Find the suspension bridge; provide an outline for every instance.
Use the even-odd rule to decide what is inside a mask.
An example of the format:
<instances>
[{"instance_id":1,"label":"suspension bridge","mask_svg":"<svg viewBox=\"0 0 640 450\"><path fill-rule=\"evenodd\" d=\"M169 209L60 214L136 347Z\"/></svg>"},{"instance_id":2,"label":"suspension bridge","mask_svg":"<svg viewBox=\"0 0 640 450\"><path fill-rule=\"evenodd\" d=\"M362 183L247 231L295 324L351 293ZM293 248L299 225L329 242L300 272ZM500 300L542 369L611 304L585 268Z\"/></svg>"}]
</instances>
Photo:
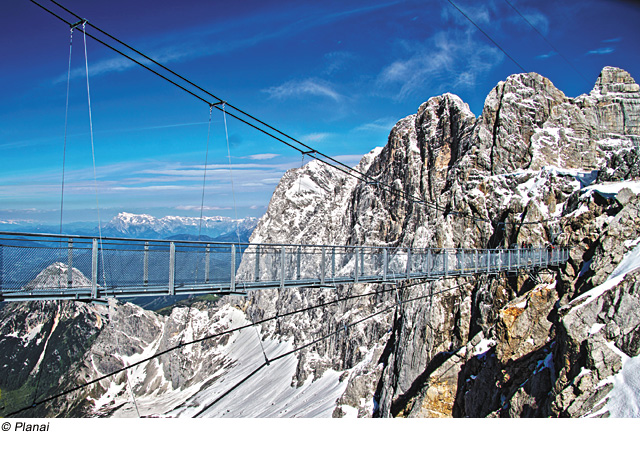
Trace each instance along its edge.
<instances>
[{"instance_id":1,"label":"suspension bridge","mask_svg":"<svg viewBox=\"0 0 640 450\"><path fill-rule=\"evenodd\" d=\"M196 294L245 295L251 291L268 289L305 288L335 288L339 285L364 283L397 284L405 280L433 280L536 271L566 263L569 249L550 247L497 249L451 248L422 248L219 242L176 240L111 238L100 236L62 235L64 196L64 161L67 121L65 112L65 146L63 160L59 234L0 232L0 302L49 300L104 301L110 298ZM72 36L75 29L83 34L92 154L95 174L95 160L86 41L87 36L209 105L209 127L213 108L223 113L226 134L226 116L231 117L286 146L359 180L374 185L380 190L445 214L460 215L376 179L308 146L216 96L87 21L53 0L50 1L72 17L70 22L34 0L30 1L68 25ZM163 355L191 344L278 319L277 315L260 321L223 331L165 349L84 383L39 400L37 380L32 403L9 414L14 415L86 387ZM271 363L349 328L407 302L426 298L416 297L397 301L395 305L383 307L377 311L282 354L268 357L264 352L265 362L195 415L200 415L243 382ZM209 142L207 138L202 198L203 206ZM70 38L67 102L68 109L72 46ZM351 298L345 297L307 308L320 308ZM478 222L491 222L487 218L464 214L467 219ZM85 30L89 25L104 37L98 38ZM105 37L121 46L120 50L103 41ZM543 222L521 222L522 226L539 224ZM298 314L305 310L295 310L284 315ZM129 384L130 393L135 404L135 396ZM163 75L151 66L164 70ZM99 213L96 183L96 206ZM458 289L459 285L440 292Z\"/></svg>"},{"instance_id":2,"label":"suspension bridge","mask_svg":"<svg viewBox=\"0 0 640 450\"><path fill-rule=\"evenodd\" d=\"M393 248L383 247L271 244L101 238L95 237L1 232L0 237L0 299L5 300L29 300L60 299L94 301L116 298L193 294L243 295L250 291L266 289L303 288L333 288L340 284L375 283L392 283L408 279L432 280L544 268L565 263L568 257L568 249L547 247L502 249Z\"/></svg>"},{"instance_id":3,"label":"suspension bridge","mask_svg":"<svg viewBox=\"0 0 640 450\"><path fill-rule=\"evenodd\" d=\"M393 283L405 279L438 279L510 272L556 266L568 260L568 250L552 248L480 249L415 248L241 243L167 240L120 239L97 236L74 236L62 234L64 202L64 166L66 147L67 113L65 113L65 136L63 152L59 234L39 234L0 232L0 300L30 300L61 299L97 301L112 297L118 298L191 294L245 294L252 290L303 287L331 288L341 284L370 283ZM68 110L73 34L76 29L83 37L88 108L99 230L100 226L98 197L86 37L90 37L135 64L170 83L209 106L209 118L201 203L201 219L204 204L211 119L213 108L223 113L230 168L231 160L226 122L228 116L299 152L363 182L374 184L380 190L442 213L460 216L476 222L491 222L488 218L448 211L440 205L381 182L307 145L225 101L79 16L55 1L50 1L72 19L68 20L34 0L30 1L66 24L70 31L66 105ZM102 38L88 32L86 27L92 27ZM543 222L520 222L522 226L539 224Z\"/></svg>"}]
</instances>

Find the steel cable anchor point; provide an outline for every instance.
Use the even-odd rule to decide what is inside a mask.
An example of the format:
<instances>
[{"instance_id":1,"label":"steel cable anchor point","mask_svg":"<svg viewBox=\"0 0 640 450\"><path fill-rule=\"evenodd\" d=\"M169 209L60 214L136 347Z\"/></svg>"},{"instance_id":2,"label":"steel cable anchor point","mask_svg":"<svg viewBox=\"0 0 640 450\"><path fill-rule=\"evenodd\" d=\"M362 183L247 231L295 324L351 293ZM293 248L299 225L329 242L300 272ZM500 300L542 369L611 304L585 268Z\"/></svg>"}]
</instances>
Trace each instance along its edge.
<instances>
[{"instance_id":1,"label":"steel cable anchor point","mask_svg":"<svg viewBox=\"0 0 640 450\"><path fill-rule=\"evenodd\" d=\"M73 30L81 25L84 27L88 22L86 19L82 19L75 23L70 25L70 29Z\"/></svg>"}]
</instances>

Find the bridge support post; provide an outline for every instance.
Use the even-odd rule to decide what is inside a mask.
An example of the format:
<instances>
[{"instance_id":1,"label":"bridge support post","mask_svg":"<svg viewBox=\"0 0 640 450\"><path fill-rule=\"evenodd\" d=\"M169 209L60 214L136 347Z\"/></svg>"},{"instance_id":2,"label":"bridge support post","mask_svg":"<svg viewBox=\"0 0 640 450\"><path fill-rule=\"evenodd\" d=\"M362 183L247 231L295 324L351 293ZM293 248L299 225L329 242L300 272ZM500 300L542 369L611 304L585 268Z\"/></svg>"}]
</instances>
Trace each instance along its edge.
<instances>
[{"instance_id":1,"label":"bridge support post","mask_svg":"<svg viewBox=\"0 0 640 450\"><path fill-rule=\"evenodd\" d=\"M326 274L326 247L322 247L321 258L321 265L320 280L321 284L325 284Z\"/></svg>"},{"instance_id":2,"label":"bridge support post","mask_svg":"<svg viewBox=\"0 0 640 450\"><path fill-rule=\"evenodd\" d=\"M301 246L298 246L297 251L296 260L297 258L296 269L296 279L299 280L300 280L301 276Z\"/></svg>"},{"instance_id":3,"label":"bridge support post","mask_svg":"<svg viewBox=\"0 0 640 450\"><path fill-rule=\"evenodd\" d=\"M431 272L433 264L432 261L432 257L431 250L430 247L427 251L427 262L426 260L427 268L427 277L430 278L431 276Z\"/></svg>"},{"instance_id":4,"label":"bridge support post","mask_svg":"<svg viewBox=\"0 0 640 450\"><path fill-rule=\"evenodd\" d=\"M207 244L205 251L205 278L204 276L205 283L209 283L210 279L210 244Z\"/></svg>"},{"instance_id":5,"label":"bridge support post","mask_svg":"<svg viewBox=\"0 0 640 450\"><path fill-rule=\"evenodd\" d=\"M458 251L460 252L460 257L459 262L460 260L460 266L459 268L461 273L464 275L466 271L465 257L465 253L464 248L462 248Z\"/></svg>"},{"instance_id":6,"label":"bridge support post","mask_svg":"<svg viewBox=\"0 0 640 450\"><path fill-rule=\"evenodd\" d=\"M147 286L149 277L148 275L149 253L149 245L148 241L144 243L143 269L143 282L144 286Z\"/></svg>"},{"instance_id":7,"label":"bridge support post","mask_svg":"<svg viewBox=\"0 0 640 450\"><path fill-rule=\"evenodd\" d=\"M96 299L98 298L97 293L97 286L98 264L98 240L94 238L92 242L92 250L91 281L92 285L91 290L91 298Z\"/></svg>"},{"instance_id":8,"label":"bridge support post","mask_svg":"<svg viewBox=\"0 0 640 450\"><path fill-rule=\"evenodd\" d=\"M168 285L169 295L175 295L175 243L171 241L170 245L169 260L169 283Z\"/></svg>"},{"instance_id":9,"label":"bridge support post","mask_svg":"<svg viewBox=\"0 0 640 450\"><path fill-rule=\"evenodd\" d=\"M73 239L69 237L68 242L68 259L67 282L67 286L68 288L72 288L72 284L73 264Z\"/></svg>"},{"instance_id":10,"label":"bridge support post","mask_svg":"<svg viewBox=\"0 0 640 450\"><path fill-rule=\"evenodd\" d=\"M359 251L357 247L356 246L354 253L355 266L354 267L354 282L357 283L358 283L359 278L358 276L359 272L358 261Z\"/></svg>"},{"instance_id":11,"label":"bridge support post","mask_svg":"<svg viewBox=\"0 0 640 450\"><path fill-rule=\"evenodd\" d=\"M280 279L280 285L281 289L284 289L285 281L285 265L286 251L286 247L283 245L281 248L281 258Z\"/></svg>"},{"instance_id":12,"label":"bridge support post","mask_svg":"<svg viewBox=\"0 0 640 450\"><path fill-rule=\"evenodd\" d=\"M407 250L407 255L406 274L406 278L408 279L410 278L411 268L411 256L412 256L410 247Z\"/></svg>"},{"instance_id":13,"label":"bridge support post","mask_svg":"<svg viewBox=\"0 0 640 450\"><path fill-rule=\"evenodd\" d=\"M387 281L388 269L388 251L385 247L385 249L383 249L383 281Z\"/></svg>"},{"instance_id":14,"label":"bridge support post","mask_svg":"<svg viewBox=\"0 0 640 450\"><path fill-rule=\"evenodd\" d=\"M474 249L474 267L475 267L474 272L476 275L479 271L479 254L477 249Z\"/></svg>"},{"instance_id":15,"label":"bridge support post","mask_svg":"<svg viewBox=\"0 0 640 450\"><path fill-rule=\"evenodd\" d=\"M230 278L230 289L233 293L236 289L236 283L235 279L236 271L236 248L235 244L232 244L231 249L231 255Z\"/></svg>"},{"instance_id":16,"label":"bridge support post","mask_svg":"<svg viewBox=\"0 0 640 450\"><path fill-rule=\"evenodd\" d=\"M543 251L541 247L540 246L538 250L539 256L539 265L542 266L543 264L543 255L542 253Z\"/></svg>"},{"instance_id":17,"label":"bridge support post","mask_svg":"<svg viewBox=\"0 0 640 450\"><path fill-rule=\"evenodd\" d=\"M334 278L335 280L336 272L335 268L336 262L335 247L332 247L332 257L331 255L332 261L332 278Z\"/></svg>"},{"instance_id":18,"label":"bridge support post","mask_svg":"<svg viewBox=\"0 0 640 450\"><path fill-rule=\"evenodd\" d=\"M447 249L443 249L443 257L444 273L444 277L447 278L448 276L448 254Z\"/></svg>"},{"instance_id":19,"label":"bridge support post","mask_svg":"<svg viewBox=\"0 0 640 450\"><path fill-rule=\"evenodd\" d=\"M491 250L487 249L486 251L487 255L486 259L487 263L487 272L488 276L490 274L491 266Z\"/></svg>"},{"instance_id":20,"label":"bridge support post","mask_svg":"<svg viewBox=\"0 0 640 450\"><path fill-rule=\"evenodd\" d=\"M254 281L258 282L260 279L260 252L261 250L259 245L257 245L255 251L255 268Z\"/></svg>"}]
</instances>

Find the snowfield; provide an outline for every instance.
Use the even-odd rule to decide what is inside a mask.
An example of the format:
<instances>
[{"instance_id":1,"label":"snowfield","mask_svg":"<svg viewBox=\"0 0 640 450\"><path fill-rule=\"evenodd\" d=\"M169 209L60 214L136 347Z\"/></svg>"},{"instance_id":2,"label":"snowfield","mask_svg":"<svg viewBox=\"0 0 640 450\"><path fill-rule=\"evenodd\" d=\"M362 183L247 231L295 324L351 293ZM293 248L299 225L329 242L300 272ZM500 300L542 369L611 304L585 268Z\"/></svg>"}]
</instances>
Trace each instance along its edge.
<instances>
[{"instance_id":1,"label":"snowfield","mask_svg":"<svg viewBox=\"0 0 640 450\"><path fill-rule=\"evenodd\" d=\"M265 363L265 353L270 360L293 350L292 343L267 339L260 341L256 329L249 327L232 333L226 344L214 348L208 356L220 361L220 369L202 381L186 388L180 387L173 389L157 358L127 371L127 377L119 377L117 382L112 379L104 386L107 390L101 397L94 399L94 412L115 410L111 416L120 418L144 416L165 417L208 417L257 418L280 417L286 418L305 417L331 417L337 400L343 393L347 385L347 377L341 381L342 372L327 370L320 379L308 380L299 389L290 385L296 372L298 361L295 353L271 362L251 376L254 371ZM235 328L250 324L243 312L227 304L221 310L219 323L228 328ZM157 353L159 339L148 346L143 353L122 360L127 364L132 364ZM157 388L149 392L137 393L148 374L155 376ZM186 346L179 350L188 353L190 346ZM192 322L198 323L197 313ZM131 395L132 388L135 395Z\"/></svg>"}]
</instances>

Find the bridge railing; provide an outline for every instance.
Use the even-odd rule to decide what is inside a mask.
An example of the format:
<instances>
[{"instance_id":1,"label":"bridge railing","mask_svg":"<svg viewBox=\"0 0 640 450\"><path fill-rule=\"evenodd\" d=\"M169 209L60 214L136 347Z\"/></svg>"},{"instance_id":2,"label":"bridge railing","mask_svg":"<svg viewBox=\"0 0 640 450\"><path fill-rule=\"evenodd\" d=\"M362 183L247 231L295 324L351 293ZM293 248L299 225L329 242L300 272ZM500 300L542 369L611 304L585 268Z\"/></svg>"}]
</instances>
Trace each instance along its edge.
<instances>
[{"instance_id":1,"label":"bridge railing","mask_svg":"<svg viewBox=\"0 0 640 450\"><path fill-rule=\"evenodd\" d=\"M342 283L381 282L415 278L438 278L510 271L514 272L529 267L541 267L560 264L568 259L568 250L551 248L519 249L461 249L405 248L241 243L140 239L125 239L0 232L0 296L4 299L68 298L95 299L113 296L171 295L193 293L237 293L255 289L336 285Z\"/></svg>"}]
</instances>

